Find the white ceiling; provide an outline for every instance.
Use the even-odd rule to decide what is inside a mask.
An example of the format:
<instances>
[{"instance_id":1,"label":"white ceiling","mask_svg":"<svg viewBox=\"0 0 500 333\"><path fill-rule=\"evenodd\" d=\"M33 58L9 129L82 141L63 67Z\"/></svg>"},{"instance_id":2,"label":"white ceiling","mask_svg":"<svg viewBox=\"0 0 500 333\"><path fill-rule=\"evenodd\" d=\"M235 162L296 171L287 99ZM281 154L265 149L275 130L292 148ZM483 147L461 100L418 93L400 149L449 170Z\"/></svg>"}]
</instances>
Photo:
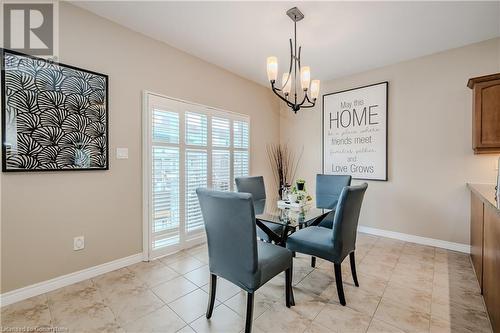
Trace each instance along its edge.
<instances>
[{"instance_id":1,"label":"white ceiling","mask_svg":"<svg viewBox=\"0 0 500 333\"><path fill-rule=\"evenodd\" d=\"M249 79L267 85L266 68L266 57L272 55L278 56L281 73L289 64L289 48L288 39L293 35L293 23L285 14L286 10L297 5L305 15L305 19L298 23L298 37L302 50L302 65L310 65L313 78L328 80L437 52L500 36L500 2L292 2L170 2L112 1L86 2L75 2L75 4L127 27L173 46Z\"/></svg>"}]
</instances>

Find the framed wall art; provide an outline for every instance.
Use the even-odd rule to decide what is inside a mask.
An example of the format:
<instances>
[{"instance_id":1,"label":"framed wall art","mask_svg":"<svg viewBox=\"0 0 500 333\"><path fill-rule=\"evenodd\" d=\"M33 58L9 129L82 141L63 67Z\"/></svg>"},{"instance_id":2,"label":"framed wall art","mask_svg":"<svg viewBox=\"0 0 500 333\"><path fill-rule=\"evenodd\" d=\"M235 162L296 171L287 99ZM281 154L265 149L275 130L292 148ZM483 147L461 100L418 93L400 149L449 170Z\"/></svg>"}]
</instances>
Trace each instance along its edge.
<instances>
[{"instance_id":1,"label":"framed wall art","mask_svg":"<svg viewBox=\"0 0 500 333\"><path fill-rule=\"evenodd\" d=\"M108 76L68 65L50 62L44 59L35 57L1 48L2 136L2 149L3 159L2 168L3 172L24 171L96 170L105 170L109 169L108 146Z\"/></svg>"},{"instance_id":2,"label":"framed wall art","mask_svg":"<svg viewBox=\"0 0 500 333\"><path fill-rule=\"evenodd\" d=\"M323 153L323 173L327 174L350 175L355 179L376 180L387 181L388 177L387 164L387 136L388 114L388 82L379 83L323 95L323 115L322 119L323 135L322 149Z\"/></svg>"}]
</instances>

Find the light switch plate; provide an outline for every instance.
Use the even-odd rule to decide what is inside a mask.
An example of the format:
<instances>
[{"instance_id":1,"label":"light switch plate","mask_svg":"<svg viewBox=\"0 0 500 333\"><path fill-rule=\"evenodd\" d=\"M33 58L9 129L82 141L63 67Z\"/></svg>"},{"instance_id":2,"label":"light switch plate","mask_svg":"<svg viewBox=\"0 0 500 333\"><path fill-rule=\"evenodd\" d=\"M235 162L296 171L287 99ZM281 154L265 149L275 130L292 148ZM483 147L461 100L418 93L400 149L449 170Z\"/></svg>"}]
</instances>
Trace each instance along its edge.
<instances>
[{"instance_id":1,"label":"light switch plate","mask_svg":"<svg viewBox=\"0 0 500 333\"><path fill-rule=\"evenodd\" d=\"M116 148L116 158L119 159L128 159L128 148Z\"/></svg>"}]
</instances>

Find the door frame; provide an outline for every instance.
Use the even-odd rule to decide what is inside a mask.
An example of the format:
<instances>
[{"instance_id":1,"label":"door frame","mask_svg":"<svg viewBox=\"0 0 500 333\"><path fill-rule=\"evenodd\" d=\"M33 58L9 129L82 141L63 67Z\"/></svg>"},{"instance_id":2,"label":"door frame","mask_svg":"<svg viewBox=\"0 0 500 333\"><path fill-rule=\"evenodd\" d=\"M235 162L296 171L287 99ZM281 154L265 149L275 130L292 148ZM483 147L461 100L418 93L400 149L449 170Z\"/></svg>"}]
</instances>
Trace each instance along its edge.
<instances>
[{"instance_id":1,"label":"door frame","mask_svg":"<svg viewBox=\"0 0 500 333\"><path fill-rule=\"evenodd\" d=\"M185 222L181 217L179 225L180 239L179 244L170 246L162 253L158 255L152 256L152 245L151 232L152 220L150 215L152 202L151 194L152 194L151 180L152 162L151 150L152 140L152 130L151 113L149 109L149 96L153 96L187 104L196 107L207 109L215 114L220 113L230 114L237 118L245 118L248 122L248 129L249 133L248 142L248 169L250 175L251 169L251 125L250 116L218 108L208 106L160 94L143 89L142 96L142 179L143 222L142 223L143 261L148 261L175 253L184 249L198 245L206 242L205 231L186 239L184 234ZM180 205L179 210L184 214L184 196L179 197ZM207 144L208 163L211 163L211 153L212 147ZM180 166L180 172L185 160L181 151ZM184 124L184 114L180 111L180 124ZM180 179L179 185L182 190L184 187L184 179ZM179 134L181 139L184 132L181 128ZM210 134L210 120L208 125ZM231 179L234 178L231 171ZM209 180L212 175L208 174ZM230 154L232 159L234 154ZM231 128L231 137L232 135L232 126ZM212 140L209 134L209 140Z\"/></svg>"}]
</instances>

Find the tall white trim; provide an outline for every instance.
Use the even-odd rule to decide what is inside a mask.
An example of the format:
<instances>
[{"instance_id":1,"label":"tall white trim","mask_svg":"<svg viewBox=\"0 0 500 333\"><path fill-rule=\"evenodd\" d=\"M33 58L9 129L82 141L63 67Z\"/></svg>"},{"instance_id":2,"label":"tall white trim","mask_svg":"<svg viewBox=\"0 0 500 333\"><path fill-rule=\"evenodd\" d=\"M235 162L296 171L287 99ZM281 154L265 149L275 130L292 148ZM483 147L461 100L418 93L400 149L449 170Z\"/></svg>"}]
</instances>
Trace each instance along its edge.
<instances>
[{"instance_id":1,"label":"tall white trim","mask_svg":"<svg viewBox=\"0 0 500 333\"><path fill-rule=\"evenodd\" d=\"M143 253L139 253L102 264L54 278L21 288L4 293L0 295L0 303L1 307L26 299L64 287L93 277L137 263L143 260Z\"/></svg>"},{"instance_id":2,"label":"tall white trim","mask_svg":"<svg viewBox=\"0 0 500 333\"><path fill-rule=\"evenodd\" d=\"M232 138L230 146L224 149L230 152L231 160L230 169L234 170L234 152L239 151L248 151L248 170L250 170L251 142L251 121L250 116L187 101L155 93L145 90L142 94L143 99L142 122L142 144L143 208L143 242L144 260L150 260L190 246L199 241L197 238L205 239L203 230L189 233L186 229L185 199L186 149L201 149L207 153L207 185L211 188L213 175L212 168L213 152L212 141L212 117L219 117L230 120L230 134L232 135L235 120L247 123L248 129L248 148L235 148ZM152 242L153 236L151 232L153 223L152 214L152 157L151 150L153 144L179 148L179 210L180 214L179 223L179 243L158 249L152 250ZM152 138L152 112L155 107L176 113L179 117L179 143L165 143L155 142ZM185 143L186 111L205 115L207 119L207 146L189 145ZM229 189L234 189L231 181Z\"/></svg>"},{"instance_id":3,"label":"tall white trim","mask_svg":"<svg viewBox=\"0 0 500 333\"><path fill-rule=\"evenodd\" d=\"M143 240L143 260L146 261L150 260L150 248L151 244L150 233L151 228L149 222L150 221L149 214L151 210L150 205L150 197L151 188L150 181L151 177L150 172L151 172L150 163L150 149L149 151L151 136L151 122L149 116L148 93L144 91L143 93L142 100L143 107L142 112L142 166L143 173L142 186L142 195L143 221L142 226L143 232L142 236Z\"/></svg>"},{"instance_id":4,"label":"tall white trim","mask_svg":"<svg viewBox=\"0 0 500 333\"><path fill-rule=\"evenodd\" d=\"M465 253L470 254L470 245L466 244L450 242L442 240L424 237L408 234L391 231L380 229L359 225L357 231L365 233L404 241L409 242L441 248Z\"/></svg>"}]
</instances>

